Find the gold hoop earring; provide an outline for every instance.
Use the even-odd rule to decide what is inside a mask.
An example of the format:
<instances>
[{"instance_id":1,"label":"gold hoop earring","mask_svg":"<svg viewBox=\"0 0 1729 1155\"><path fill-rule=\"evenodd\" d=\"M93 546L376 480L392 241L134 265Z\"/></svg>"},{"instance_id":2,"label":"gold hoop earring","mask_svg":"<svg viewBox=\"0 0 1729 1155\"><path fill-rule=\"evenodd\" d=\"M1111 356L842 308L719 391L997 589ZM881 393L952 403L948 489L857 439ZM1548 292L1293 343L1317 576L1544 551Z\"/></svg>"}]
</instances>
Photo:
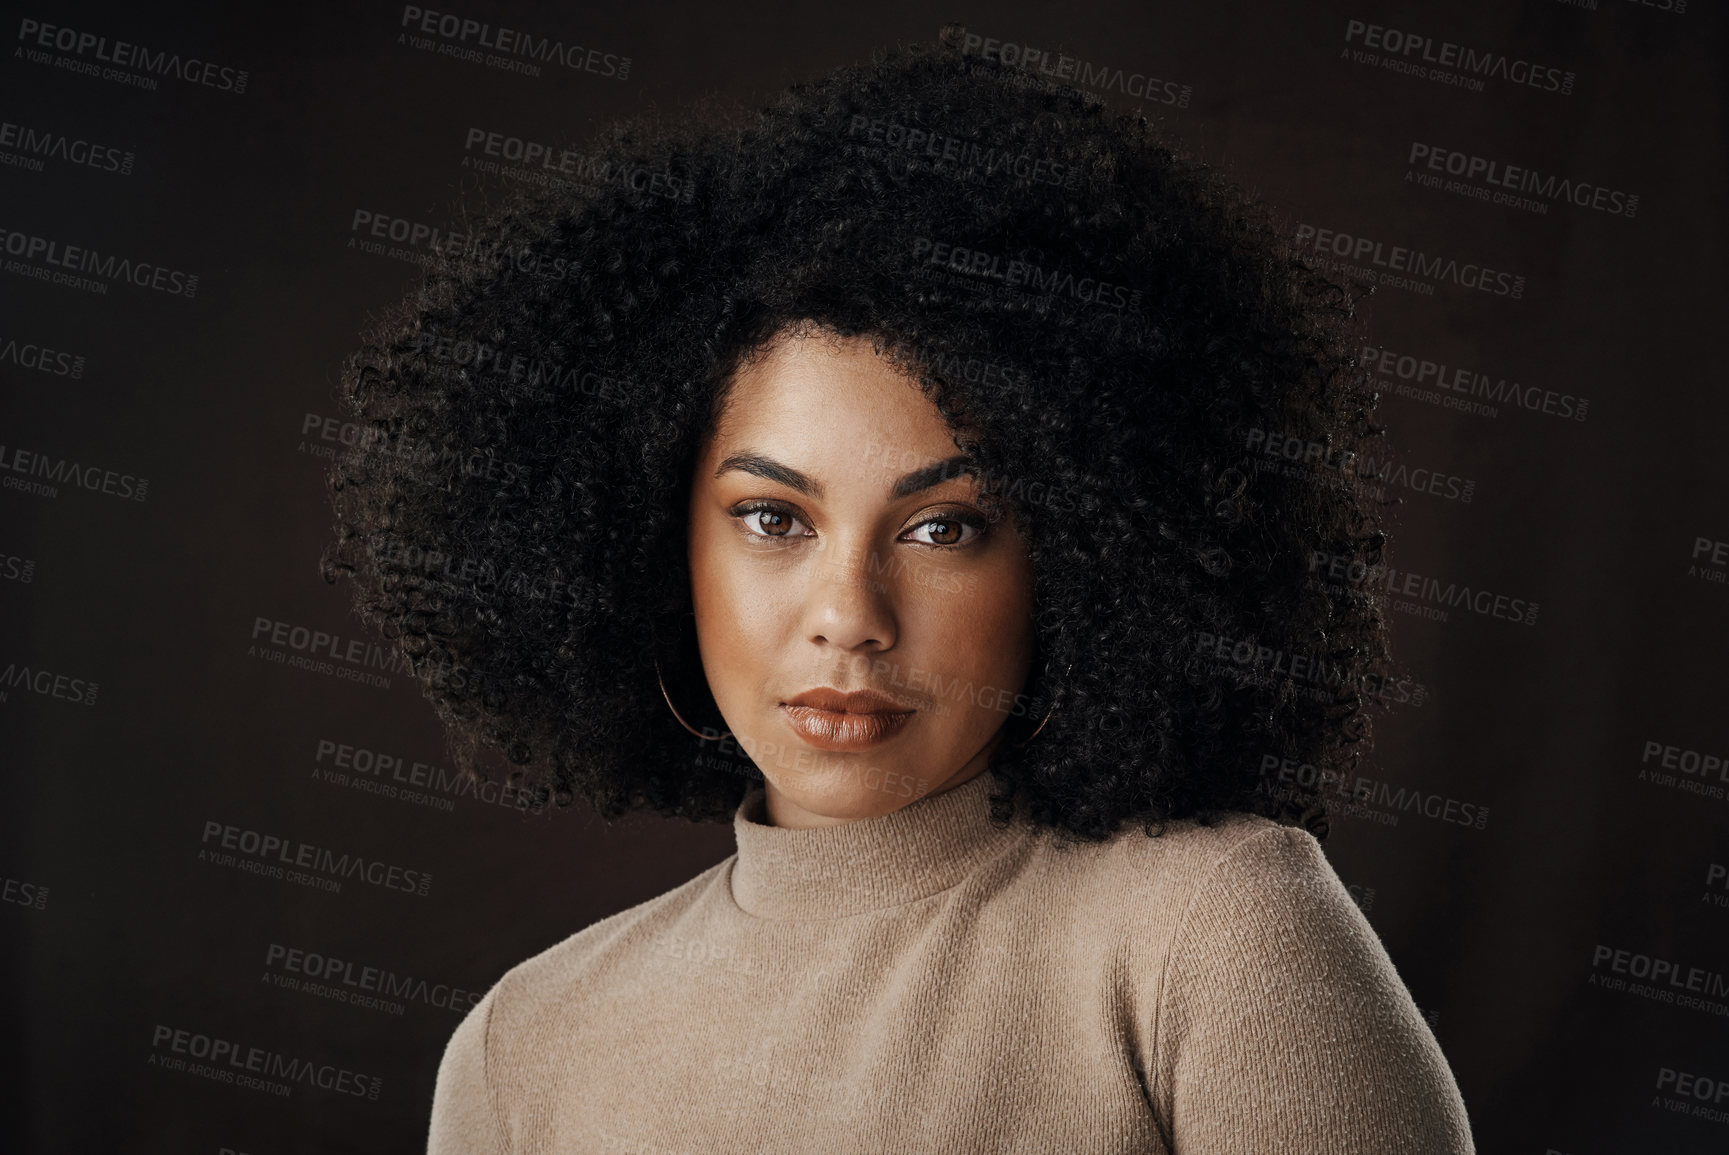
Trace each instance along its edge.
<instances>
[{"instance_id":1,"label":"gold hoop earring","mask_svg":"<svg viewBox=\"0 0 1729 1155\"><path fill-rule=\"evenodd\" d=\"M1039 731L1044 730L1044 724L1051 720L1051 715L1056 713L1056 696L1051 694L1051 708L1044 712L1044 717L1029 735L1015 744L1015 749L1024 750L1030 742L1039 736ZM1074 664L1070 664L1069 669L1063 670L1063 678L1067 678L1074 669Z\"/></svg>"},{"instance_id":2,"label":"gold hoop earring","mask_svg":"<svg viewBox=\"0 0 1729 1155\"><path fill-rule=\"evenodd\" d=\"M1042 730L1054 712L1056 702L1054 702L1035 730L1024 739L1013 743L1016 748L1025 748Z\"/></svg>"},{"instance_id":3,"label":"gold hoop earring","mask_svg":"<svg viewBox=\"0 0 1729 1155\"><path fill-rule=\"evenodd\" d=\"M657 676L657 681L664 699L669 708L680 725L690 733L704 741L727 737L731 737L731 730L716 734L705 734L690 726L679 713L671 700L658 667L658 661L654 660L654 666Z\"/></svg>"}]
</instances>

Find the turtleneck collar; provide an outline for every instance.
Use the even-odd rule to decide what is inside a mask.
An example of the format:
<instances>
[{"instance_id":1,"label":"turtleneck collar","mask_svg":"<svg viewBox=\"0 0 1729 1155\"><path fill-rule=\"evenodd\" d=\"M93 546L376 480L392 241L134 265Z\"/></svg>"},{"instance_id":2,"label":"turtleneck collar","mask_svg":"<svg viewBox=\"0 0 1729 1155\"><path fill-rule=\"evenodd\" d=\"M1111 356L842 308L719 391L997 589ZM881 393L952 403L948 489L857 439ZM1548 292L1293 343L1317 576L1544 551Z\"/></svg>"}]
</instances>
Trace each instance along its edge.
<instances>
[{"instance_id":1,"label":"turtleneck collar","mask_svg":"<svg viewBox=\"0 0 1729 1155\"><path fill-rule=\"evenodd\" d=\"M767 825L764 788L758 785L748 793L733 816L738 853L729 878L733 899L745 913L768 919L813 919L843 917L914 901L950 888L1027 831L1018 819L1005 830L991 824L988 800L994 780L987 771L948 791L918 800L890 814L811 829L789 829Z\"/></svg>"}]
</instances>

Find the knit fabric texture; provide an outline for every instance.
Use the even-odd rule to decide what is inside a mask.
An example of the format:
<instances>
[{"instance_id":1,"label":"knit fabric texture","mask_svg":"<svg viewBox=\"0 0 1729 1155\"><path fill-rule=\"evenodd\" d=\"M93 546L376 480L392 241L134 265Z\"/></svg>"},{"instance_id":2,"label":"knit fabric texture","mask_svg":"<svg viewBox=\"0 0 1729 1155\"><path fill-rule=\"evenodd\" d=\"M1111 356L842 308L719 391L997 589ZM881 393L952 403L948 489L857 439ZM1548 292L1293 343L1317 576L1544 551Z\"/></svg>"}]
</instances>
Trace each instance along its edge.
<instances>
[{"instance_id":1,"label":"knit fabric texture","mask_svg":"<svg viewBox=\"0 0 1729 1155\"><path fill-rule=\"evenodd\" d=\"M1029 824L992 825L987 774L887 815L806 831L767 826L760 786L734 814L737 853L672 891L588 927L507 972L456 1028L438 1070L428 1148L431 1155L931 1152L1448 1155L1474 1151L1464 1104L1444 1056L1377 937L1309 833L1246 814L1170 824L1155 838L1134 827L1106 842L1063 847Z\"/></svg>"}]
</instances>

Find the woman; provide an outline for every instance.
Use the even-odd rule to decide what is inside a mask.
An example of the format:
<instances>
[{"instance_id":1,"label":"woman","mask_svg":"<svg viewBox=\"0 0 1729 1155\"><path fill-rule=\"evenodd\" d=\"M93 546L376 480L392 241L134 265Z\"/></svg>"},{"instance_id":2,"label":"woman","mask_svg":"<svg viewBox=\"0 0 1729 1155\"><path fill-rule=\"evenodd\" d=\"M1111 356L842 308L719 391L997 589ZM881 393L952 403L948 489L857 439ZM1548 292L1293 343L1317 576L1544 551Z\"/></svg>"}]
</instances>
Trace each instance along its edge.
<instances>
[{"instance_id":1,"label":"woman","mask_svg":"<svg viewBox=\"0 0 1729 1155\"><path fill-rule=\"evenodd\" d=\"M328 572L353 574L359 607L412 657L463 758L495 746L547 797L733 823L738 853L671 892L591 926L509 971L455 1031L439 1071L428 1149L437 1152L1469 1152L1468 1120L1445 1060L1378 940L1321 854L1319 806L1278 767L1346 768L1361 754L1368 706L1396 699L1380 606L1360 580L1384 542L1348 465L1374 402L1350 356L1350 296L1282 253L1275 229L1243 195L1072 90L966 51L951 28L937 47L903 49L792 91L761 114L619 127L576 183L511 208L468 236L351 368L351 405L378 431L332 474L339 528Z\"/></svg>"}]
</instances>

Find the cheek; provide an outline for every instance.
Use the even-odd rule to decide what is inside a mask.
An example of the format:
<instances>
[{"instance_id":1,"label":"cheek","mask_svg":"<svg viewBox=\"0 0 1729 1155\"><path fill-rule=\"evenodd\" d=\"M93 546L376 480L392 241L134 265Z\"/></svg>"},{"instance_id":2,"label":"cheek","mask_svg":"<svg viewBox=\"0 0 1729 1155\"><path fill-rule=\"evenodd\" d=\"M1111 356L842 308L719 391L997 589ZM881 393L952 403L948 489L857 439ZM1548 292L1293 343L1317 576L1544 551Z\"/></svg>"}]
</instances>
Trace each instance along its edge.
<instances>
[{"instance_id":1,"label":"cheek","mask_svg":"<svg viewBox=\"0 0 1729 1155\"><path fill-rule=\"evenodd\" d=\"M1015 553L994 564L983 568L952 569L946 578L919 592L918 634L920 651L932 655L941 666L980 682L1013 690L1023 676L1032 650L1034 609L1031 566Z\"/></svg>"},{"instance_id":2,"label":"cheek","mask_svg":"<svg viewBox=\"0 0 1729 1155\"><path fill-rule=\"evenodd\" d=\"M1031 634L1034 608L1032 561L1016 537L1014 546L1000 564L981 578L981 585L990 585L991 594L987 601L991 608L989 612L996 622L1015 636Z\"/></svg>"},{"instance_id":3,"label":"cheek","mask_svg":"<svg viewBox=\"0 0 1729 1155\"><path fill-rule=\"evenodd\" d=\"M767 581L755 559L744 555L726 537L730 527L708 525L693 527L690 537L690 565L693 607L704 670L717 701L726 701L734 688L761 685L763 671L780 643L779 624L787 621L784 593L775 582Z\"/></svg>"},{"instance_id":4,"label":"cheek","mask_svg":"<svg viewBox=\"0 0 1729 1155\"><path fill-rule=\"evenodd\" d=\"M981 631L993 641L994 654L992 663L1002 685L1012 690L1024 676L1032 652L1034 607L1030 581L1024 584L1018 582L1000 591L998 596L991 600L991 609Z\"/></svg>"},{"instance_id":5,"label":"cheek","mask_svg":"<svg viewBox=\"0 0 1729 1155\"><path fill-rule=\"evenodd\" d=\"M705 653L716 647L727 647L732 637L734 623L740 620L745 608L738 604L741 591L711 526L700 522L691 529L689 558L692 587L691 593L698 635Z\"/></svg>"}]
</instances>

